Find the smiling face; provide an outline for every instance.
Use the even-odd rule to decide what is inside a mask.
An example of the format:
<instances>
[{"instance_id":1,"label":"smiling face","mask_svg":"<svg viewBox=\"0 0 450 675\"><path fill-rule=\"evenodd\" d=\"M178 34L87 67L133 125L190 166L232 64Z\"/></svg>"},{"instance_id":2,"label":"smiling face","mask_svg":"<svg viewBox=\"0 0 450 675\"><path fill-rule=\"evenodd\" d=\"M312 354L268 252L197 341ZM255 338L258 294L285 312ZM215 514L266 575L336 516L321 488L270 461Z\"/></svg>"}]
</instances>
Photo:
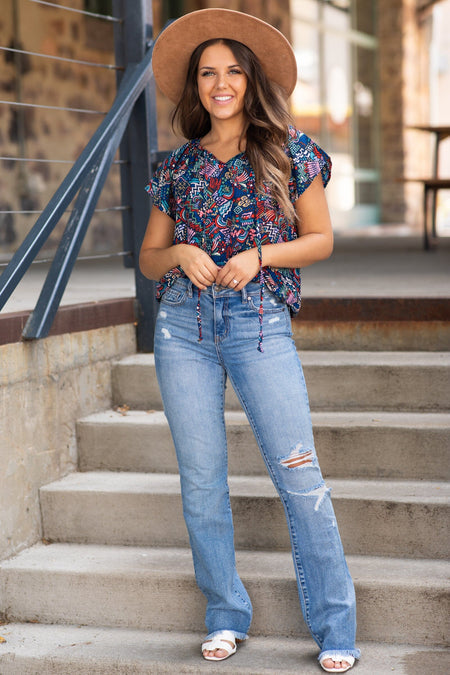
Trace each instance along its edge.
<instances>
[{"instance_id":1,"label":"smiling face","mask_svg":"<svg viewBox=\"0 0 450 675\"><path fill-rule=\"evenodd\" d=\"M215 120L243 120L244 98L247 86L247 77L238 63L236 58L229 47L221 43L216 43L207 47L203 52L200 58L197 75L198 92L202 104L210 116L212 124Z\"/></svg>"}]
</instances>

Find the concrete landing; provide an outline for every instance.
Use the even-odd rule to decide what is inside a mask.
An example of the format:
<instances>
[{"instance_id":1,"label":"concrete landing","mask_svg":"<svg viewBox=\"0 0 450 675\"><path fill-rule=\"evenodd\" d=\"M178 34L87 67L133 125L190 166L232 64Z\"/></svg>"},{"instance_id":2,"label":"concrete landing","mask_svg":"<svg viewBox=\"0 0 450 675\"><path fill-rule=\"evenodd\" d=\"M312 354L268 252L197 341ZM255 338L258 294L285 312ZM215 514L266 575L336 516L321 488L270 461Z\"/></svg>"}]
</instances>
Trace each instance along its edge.
<instances>
[{"instance_id":1,"label":"concrete landing","mask_svg":"<svg viewBox=\"0 0 450 675\"><path fill-rule=\"evenodd\" d=\"M236 655L221 663L206 662L200 656L200 645L204 635L197 633L168 633L123 629L99 628L76 626L21 624L8 624L0 627L0 633L7 641L0 645L0 670L3 675L34 675L39 672L48 675L162 675L166 673L223 673L245 675L272 675L277 672L286 675L311 675L322 672L317 662L317 649L312 639L293 639L261 637L252 637L238 648ZM351 672L357 675L437 675L445 672L445 664L449 657L448 651L438 648L370 643L358 644L362 651L362 658Z\"/></svg>"}]
</instances>

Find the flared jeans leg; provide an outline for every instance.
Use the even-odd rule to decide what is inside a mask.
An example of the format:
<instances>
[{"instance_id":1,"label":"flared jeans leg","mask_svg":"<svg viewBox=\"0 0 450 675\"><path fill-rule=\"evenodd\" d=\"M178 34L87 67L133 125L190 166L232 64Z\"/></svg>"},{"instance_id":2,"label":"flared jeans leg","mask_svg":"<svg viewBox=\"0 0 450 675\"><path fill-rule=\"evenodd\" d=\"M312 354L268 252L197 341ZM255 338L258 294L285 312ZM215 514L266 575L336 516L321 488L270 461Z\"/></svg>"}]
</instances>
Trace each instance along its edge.
<instances>
[{"instance_id":1,"label":"flared jeans leg","mask_svg":"<svg viewBox=\"0 0 450 675\"><path fill-rule=\"evenodd\" d=\"M221 344L221 351L228 375L247 415L270 475L283 504L289 529L299 597L304 618L322 654L338 653L359 658L360 652L355 648L356 610L354 587L346 562L329 490L322 476L315 448L306 387L301 364L294 345L289 336L272 335L269 323L264 340L264 352L255 359L253 346L241 344L238 356L231 341Z\"/></svg>"},{"instance_id":2,"label":"flared jeans leg","mask_svg":"<svg viewBox=\"0 0 450 675\"><path fill-rule=\"evenodd\" d=\"M184 333L182 307L177 308L175 324L180 322L178 330L168 317L175 309L163 304L160 309L158 322L171 334L156 332L155 351L155 364L166 416L168 420L176 451L179 468L184 516L190 540L197 584L206 597L207 605L205 622L209 638L221 630L232 630L238 639L246 639L252 616L252 606L246 590L236 570L233 526L227 477L227 446L224 417L225 370L215 357L199 346L195 322L192 342Z\"/></svg>"}]
</instances>

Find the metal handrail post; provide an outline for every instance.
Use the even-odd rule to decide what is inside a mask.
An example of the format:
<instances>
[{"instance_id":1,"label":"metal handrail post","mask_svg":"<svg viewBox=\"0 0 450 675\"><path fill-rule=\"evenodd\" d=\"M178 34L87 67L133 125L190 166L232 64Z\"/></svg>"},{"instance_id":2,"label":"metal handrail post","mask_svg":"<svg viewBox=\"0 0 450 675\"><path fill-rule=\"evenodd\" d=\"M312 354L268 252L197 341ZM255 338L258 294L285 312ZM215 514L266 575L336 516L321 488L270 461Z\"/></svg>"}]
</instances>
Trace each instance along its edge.
<instances>
[{"instance_id":1,"label":"metal handrail post","mask_svg":"<svg viewBox=\"0 0 450 675\"><path fill-rule=\"evenodd\" d=\"M134 107L120 147L120 157L127 162L121 166L122 203L130 205L131 208L122 214L123 224L124 250L130 250L132 254L125 259L125 264L135 269L137 330L137 347L140 352L153 352L153 338L156 315L155 283L144 277L140 271L138 257L151 209L151 200L144 189L152 174L152 159L157 151L157 127L155 86L152 76ZM152 3L145 0L135 0L131 2L124 0L113 0L113 15L123 20L115 26L115 48L117 65L126 67L128 64L141 61L152 38L153 26ZM122 75L117 70L119 80Z\"/></svg>"}]
</instances>

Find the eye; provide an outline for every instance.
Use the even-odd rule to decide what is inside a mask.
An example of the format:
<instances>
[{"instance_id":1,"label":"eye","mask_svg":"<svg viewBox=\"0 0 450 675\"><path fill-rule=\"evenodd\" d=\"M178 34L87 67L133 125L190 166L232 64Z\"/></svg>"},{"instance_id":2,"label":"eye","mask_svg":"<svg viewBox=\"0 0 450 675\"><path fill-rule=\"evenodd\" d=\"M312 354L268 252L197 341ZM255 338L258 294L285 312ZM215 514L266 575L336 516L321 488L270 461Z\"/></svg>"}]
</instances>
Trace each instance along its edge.
<instances>
[{"instance_id":1,"label":"eye","mask_svg":"<svg viewBox=\"0 0 450 675\"><path fill-rule=\"evenodd\" d=\"M201 78L202 77L206 77L215 75L213 74L215 73L211 70L205 70L200 73Z\"/></svg>"},{"instance_id":2,"label":"eye","mask_svg":"<svg viewBox=\"0 0 450 675\"><path fill-rule=\"evenodd\" d=\"M230 70L230 74L242 75L242 71L241 70L237 68L234 68Z\"/></svg>"}]
</instances>

